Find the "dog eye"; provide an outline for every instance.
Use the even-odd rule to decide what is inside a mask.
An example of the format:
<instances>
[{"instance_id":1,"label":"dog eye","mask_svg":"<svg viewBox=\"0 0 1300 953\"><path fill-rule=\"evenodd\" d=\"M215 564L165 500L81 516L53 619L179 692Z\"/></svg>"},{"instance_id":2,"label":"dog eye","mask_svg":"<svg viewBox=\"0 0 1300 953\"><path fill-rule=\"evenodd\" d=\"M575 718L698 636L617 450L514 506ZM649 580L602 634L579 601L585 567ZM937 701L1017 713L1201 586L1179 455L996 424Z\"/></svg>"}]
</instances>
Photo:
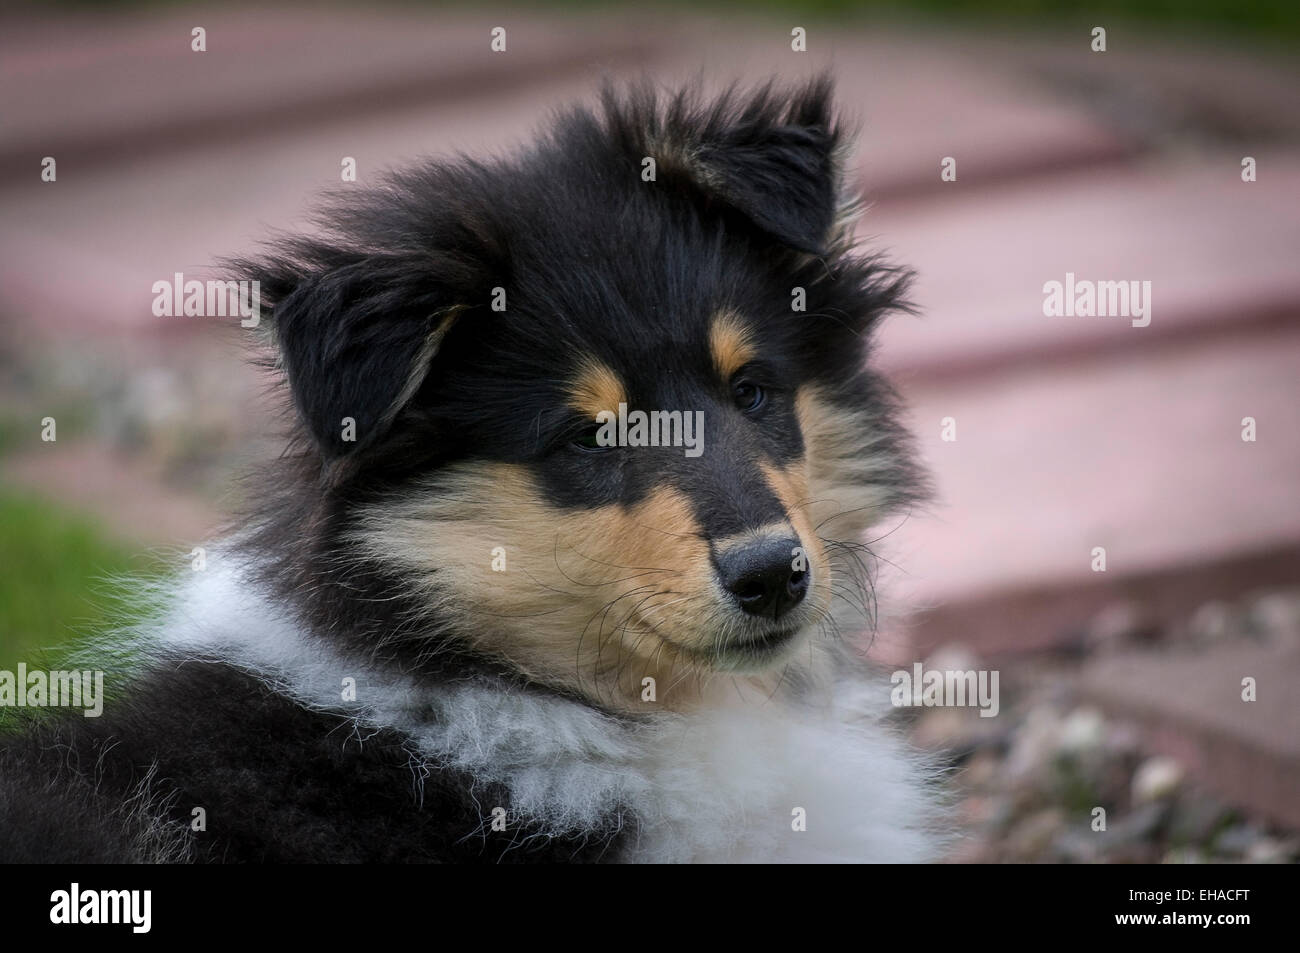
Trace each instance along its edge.
<instances>
[{"instance_id":1,"label":"dog eye","mask_svg":"<svg viewBox=\"0 0 1300 953\"><path fill-rule=\"evenodd\" d=\"M741 380L734 384L732 390L733 399L736 406L744 412L749 413L755 412L763 406L766 398L765 392L761 386L749 381Z\"/></svg>"},{"instance_id":2,"label":"dog eye","mask_svg":"<svg viewBox=\"0 0 1300 953\"><path fill-rule=\"evenodd\" d=\"M599 443L597 437L601 425L594 425L579 433L571 442L572 446L586 452L600 453L613 449L613 447Z\"/></svg>"}]
</instances>

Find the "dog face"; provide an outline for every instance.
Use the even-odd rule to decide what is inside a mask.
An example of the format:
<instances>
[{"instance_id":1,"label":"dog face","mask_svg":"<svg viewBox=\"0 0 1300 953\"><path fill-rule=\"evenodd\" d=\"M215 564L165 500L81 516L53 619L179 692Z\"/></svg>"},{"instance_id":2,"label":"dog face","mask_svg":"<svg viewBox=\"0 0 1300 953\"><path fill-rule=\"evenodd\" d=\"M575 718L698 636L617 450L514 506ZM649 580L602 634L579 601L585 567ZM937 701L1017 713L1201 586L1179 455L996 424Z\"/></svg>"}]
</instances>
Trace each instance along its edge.
<instances>
[{"instance_id":1,"label":"dog face","mask_svg":"<svg viewBox=\"0 0 1300 953\"><path fill-rule=\"evenodd\" d=\"M837 600L869 613L860 533L917 490L887 388L863 368L872 323L899 302L905 275L850 254L837 215L839 141L824 81L790 94L727 95L708 105L683 95L664 102L648 91L606 95L602 112L571 111L533 148L501 164L446 163L391 177L384 188L332 210L325 237L297 241L257 268L316 480L307 519L323 572L351 593L402 602L404 614L374 639L419 644L427 654L454 644L533 678L620 708L688 703L723 673L773 683L816 657L815 642L834 632Z\"/></svg>"}]
</instances>

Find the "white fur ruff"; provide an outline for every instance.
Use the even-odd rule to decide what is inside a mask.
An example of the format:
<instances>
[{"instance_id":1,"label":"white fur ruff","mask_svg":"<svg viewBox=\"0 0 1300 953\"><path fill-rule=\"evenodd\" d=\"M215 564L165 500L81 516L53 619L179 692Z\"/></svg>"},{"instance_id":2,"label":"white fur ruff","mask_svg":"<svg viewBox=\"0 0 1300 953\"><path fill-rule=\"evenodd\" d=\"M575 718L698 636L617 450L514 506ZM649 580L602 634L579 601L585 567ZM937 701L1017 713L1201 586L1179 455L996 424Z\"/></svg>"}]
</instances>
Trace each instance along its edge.
<instances>
[{"instance_id":1,"label":"white fur ruff","mask_svg":"<svg viewBox=\"0 0 1300 953\"><path fill-rule=\"evenodd\" d=\"M936 802L923 762L869 712L888 697L887 687L862 685L841 692L830 706L817 712L776 700L749 700L690 714L661 714L631 725L573 700L512 689L506 683L477 680L431 688L336 652L321 640L308 638L228 557L212 554L206 568L180 589L178 601L155 630L162 648L185 654L217 655L261 677L309 707L354 713L358 738L381 726L408 733L425 758L465 770L480 781L502 783L512 796L507 811L529 815L555 834L593 829L618 804L633 811L641 827L627 859L641 861L789 862L920 862L934 859L943 841L935 834ZM343 678L355 678L356 703L342 702ZM806 831L793 828L800 807L806 818Z\"/></svg>"}]
</instances>

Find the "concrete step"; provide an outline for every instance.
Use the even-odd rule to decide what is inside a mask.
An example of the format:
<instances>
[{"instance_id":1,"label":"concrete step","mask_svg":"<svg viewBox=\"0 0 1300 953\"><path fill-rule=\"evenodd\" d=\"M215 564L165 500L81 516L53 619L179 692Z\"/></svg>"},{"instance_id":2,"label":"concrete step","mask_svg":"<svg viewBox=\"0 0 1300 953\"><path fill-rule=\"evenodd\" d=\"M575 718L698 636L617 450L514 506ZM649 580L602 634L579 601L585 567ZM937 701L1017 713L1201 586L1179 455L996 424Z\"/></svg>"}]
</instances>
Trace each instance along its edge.
<instances>
[{"instance_id":1,"label":"concrete step","mask_svg":"<svg viewBox=\"0 0 1300 953\"><path fill-rule=\"evenodd\" d=\"M1300 440L1300 327L1243 335L1220 348L1193 341L1034 369L1022 367L976 386L968 379L928 384L919 376L906 390L921 453L935 477L938 505L901 523L886 540L893 559L907 571L896 582L914 607L931 610L918 618L918 637L929 645L955 638L985 652L1061 639L1071 610L1078 624L1115 595L1168 592L1167 573L1233 565L1262 566L1279 553L1270 582L1300 581L1293 553L1300 544ZM1241 419L1256 417L1257 441L1241 440ZM1106 548L1106 572L1092 572L1093 547ZM941 420L955 418L957 441L941 440ZM1190 611L1197 604L1171 602L1170 611ZM1197 599L1195 587L1182 590L1186 600Z\"/></svg>"},{"instance_id":2,"label":"concrete step","mask_svg":"<svg viewBox=\"0 0 1300 953\"><path fill-rule=\"evenodd\" d=\"M1042 368L1047 361L1130 352L1174 337L1245 333L1245 323L1286 324L1300 316L1300 271L1295 266L1295 250L1300 247L1300 219L1294 199L1300 192L1300 160L1294 153L1274 151L1256 156L1268 174L1252 184L1240 181L1239 157L1225 153L1189 161L1155 156L1123 170L1093 170L1062 179L1035 180L1018 189L948 193L947 198L879 203L860 223L860 238L918 271L914 297L923 318L894 320L884 331L880 356L886 367L902 375L926 378L987 373L1003 376L1013 364ZM1044 285L1051 280L1064 283L1068 272L1080 279L1150 281L1151 323L1141 328L1125 317L1044 316Z\"/></svg>"},{"instance_id":3,"label":"concrete step","mask_svg":"<svg viewBox=\"0 0 1300 953\"><path fill-rule=\"evenodd\" d=\"M157 318L151 313L152 284L178 273L201 279L217 275L215 262L222 256L251 252L277 230L309 228L308 213L326 190L340 188L340 161L344 155L356 158L359 184L371 183L382 167L399 165L423 155L504 149L521 140L550 106L591 90L585 79L544 83L494 104L489 121L480 102L437 103L403 112L399 120L383 113L361 119L346 117L282 135L268 133L253 150L244 141L216 142L197 150L140 155L129 169L66 177L51 185L25 177L2 191L7 213L0 223L0 273L11 317L37 335L134 333L149 336L192 329L196 319Z\"/></svg>"},{"instance_id":4,"label":"concrete step","mask_svg":"<svg viewBox=\"0 0 1300 953\"><path fill-rule=\"evenodd\" d=\"M522 13L482 15L464 11L452 15L411 9L320 10L307 17L290 10L202 7L179 11L135 10L35 18L11 14L0 33L0 84L6 91L6 134L0 155L5 180L37 174L41 156L56 156L63 174L73 176L142 158L224 142L248 142L336 122L345 117L370 117L428 103L508 98L533 84L584 71L594 59L609 58L635 68L653 49L653 32L587 17L540 18ZM490 50L492 28L506 27L506 52ZM191 50L191 30L205 28L207 51Z\"/></svg>"},{"instance_id":5,"label":"concrete step","mask_svg":"<svg viewBox=\"0 0 1300 953\"><path fill-rule=\"evenodd\" d=\"M319 11L305 19L292 12L201 9L39 19L11 14L0 34L0 78L5 89L20 92L6 107L8 134L0 150L0 167L21 179L43 155L56 155L71 173L221 141L252 139L435 104L474 100L492 117L492 103L504 103L536 84L576 75L626 77L648 73L663 81L717 86L731 80L791 79L828 68L836 72L842 106L865 125L861 156L866 184L876 197L933 186L941 156L960 156L963 183L997 180L1105 161L1131 153L1137 142L1082 104L1063 109L1059 97L1025 81L1025 58L988 55L994 36L949 36L892 25L829 28L810 23L808 52L790 50L790 24L783 19L726 20L687 13L668 20L648 15L535 17L515 12L485 16L466 11ZM508 52L491 52L487 38L494 25L507 28ZM200 25L209 33L206 53L190 51L190 31Z\"/></svg>"}]
</instances>

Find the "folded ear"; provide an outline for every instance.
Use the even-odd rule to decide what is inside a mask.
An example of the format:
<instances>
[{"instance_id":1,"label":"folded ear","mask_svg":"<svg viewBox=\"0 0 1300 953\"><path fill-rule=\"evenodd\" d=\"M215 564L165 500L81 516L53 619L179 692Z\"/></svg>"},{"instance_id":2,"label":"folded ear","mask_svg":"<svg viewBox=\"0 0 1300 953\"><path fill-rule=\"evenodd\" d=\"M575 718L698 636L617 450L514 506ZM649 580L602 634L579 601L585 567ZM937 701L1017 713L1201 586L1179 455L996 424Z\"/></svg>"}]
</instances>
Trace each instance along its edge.
<instances>
[{"instance_id":1,"label":"folded ear","mask_svg":"<svg viewBox=\"0 0 1300 953\"><path fill-rule=\"evenodd\" d=\"M370 255L340 263L322 271L286 281L283 274L278 280L280 294L272 293L272 326L296 409L327 462L368 447L384 435L401 409L410 401L429 372L441 342L460 309L454 290L413 257Z\"/></svg>"},{"instance_id":2,"label":"folded ear","mask_svg":"<svg viewBox=\"0 0 1300 953\"><path fill-rule=\"evenodd\" d=\"M744 100L733 94L725 96L701 118L669 113L666 137L683 145L676 162L670 162L669 174L684 175L707 201L729 207L760 231L794 249L813 254L824 253L833 228L839 189L836 155L839 137L832 114L830 80L824 76L785 96L767 86Z\"/></svg>"}]
</instances>

